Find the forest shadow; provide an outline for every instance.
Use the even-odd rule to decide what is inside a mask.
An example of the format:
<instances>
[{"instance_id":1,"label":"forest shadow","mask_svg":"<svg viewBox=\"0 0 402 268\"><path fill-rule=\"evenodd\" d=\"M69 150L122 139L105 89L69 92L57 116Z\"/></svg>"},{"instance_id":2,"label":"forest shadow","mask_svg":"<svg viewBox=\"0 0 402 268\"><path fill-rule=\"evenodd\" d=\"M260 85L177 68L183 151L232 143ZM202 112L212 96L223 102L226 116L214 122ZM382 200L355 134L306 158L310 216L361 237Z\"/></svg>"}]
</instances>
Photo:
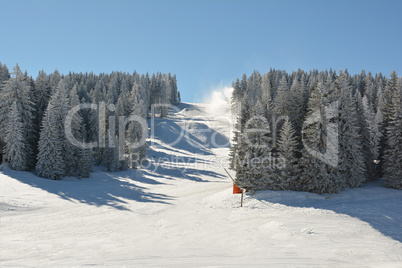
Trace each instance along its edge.
<instances>
[{"instance_id":1,"label":"forest shadow","mask_svg":"<svg viewBox=\"0 0 402 268\"><path fill-rule=\"evenodd\" d=\"M151 146L162 147L168 148L169 147L193 154L208 155L212 154L210 150L212 148L224 148L229 147L230 143L227 137L218 132L206 124L209 124L201 119L184 120L171 118L167 120L155 118L150 123L152 141L151 142ZM160 141L163 141L164 145L160 145Z\"/></svg>"},{"instance_id":2,"label":"forest shadow","mask_svg":"<svg viewBox=\"0 0 402 268\"><path fill-rule=\"evenodd\" d=\"M206 155L204 156L195 154L192 156L183 155L179 156L173 151L168 150L166 151L156 151L151 148L148 152L148 160L146 168L142 168L141 171L144 174L155 177L159 177L167 179L185 179L200 182L209 182L201 178L202 177L207 176L217 178L226 178L226 177L216 172L208 170L207 166L217 165L213 155Z\"/></svg>"},{"instance_id":3,"label":"forest shadow","mask_svg":"<svg viewBox=\"0 0 402 268\"><path fill-rule=\"evenodd\" d=\"M285 191L264 191L256 192L254 198L261 201L265 201L282 204L287 206L307 208L312 208L330 210L341 214L345 214L368 223L374 228L386 236L398 241L402 242L402 191L393 189L385 188L383 179L378 181L365 183L362 188L347 189L338 194L326 194L322 195L303 192Z\"/></svg>"},{"instance_id":4,"label":"forest shadow","mask_svg":"<svg viewBox=\"0 0 402 268\"><path fill-rule=\"evenodd\" d=\"M130 210L127 200L139 202L152 203L168 204L172 197L162 194L149 192L147 187L137 185L137 182L148 184L161 184L161 182L148 178L142 176L134 170L125 171L112 173L104 172L98 169L91 173L91 178L80 179L69 177L64 178L61 180L50 180L39 177L32 173L28 172L14 171L7 168L2 173L19 181L30 186L41 189L69 201L82 203L99 207L104 206L112 207L119 210Z\"/></svg>"}]
</instances>

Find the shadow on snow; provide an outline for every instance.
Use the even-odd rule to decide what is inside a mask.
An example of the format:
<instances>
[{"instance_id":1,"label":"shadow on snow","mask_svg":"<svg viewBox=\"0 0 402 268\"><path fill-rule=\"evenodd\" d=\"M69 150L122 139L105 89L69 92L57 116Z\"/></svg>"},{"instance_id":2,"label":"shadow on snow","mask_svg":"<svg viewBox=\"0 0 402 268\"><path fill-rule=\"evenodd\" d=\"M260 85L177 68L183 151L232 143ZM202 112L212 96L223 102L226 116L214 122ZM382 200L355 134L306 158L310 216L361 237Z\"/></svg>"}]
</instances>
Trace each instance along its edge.
<instances>
[{"instance_id":1,"label":"shadow on snow","mask_svg":"<svg viewBox=\"0 0 402 268\"><path fill-rule=\"evenodd\" d=\"M162 184L155 180L141 176L136 170L132 170L112 173L103 172L98 169L92 173L90 178L78 179L71 177L67 177L57 181L53 180L48 180L37 176L29 172L14 171L7 168L2 173L21 182L59 196L64 199L73 202L78 202L90 205L99 206L107 206L122 210L130 210L127 200L142 202L168 204L172 198L166 195L162 194L148 192L146 187L137 185L137 182L148 184Z\"/></svg>"},{"instance_id":2,"label":"shadow on snow","mask_svg":"<svg viewBox=\"0 0 402 268\"><path fill-rule=\"evenodd\" d=\"M171 150L166 150L165 147L163 151L159 151L151 149L148 150L148 161L145 168L141 169L141 173L156 177L171 179L185 179L200 182L209 182L201 178L207 176L215 178L227 178L224 176L216 172L209 170L211 167L219 165L216 161L215 156L211 153L204 155L199 155L195 154L191 156L189 154L183 155L179 155Z\"/></svg>"},{"instance_id":3,"label":"shadow on snow","mask_svg":"<svg viewBox=\"0 0 402 268\"><path fill-rule=\"evenodd\" d=\"M230 142L225 136L209 127L208 125L202 122L196 122L196 119L190 121L170 119L168 120L155 118L152 127L151 138L152 136L151 146L157 148L173 148L179 152L202 155L212 155L211 148L224 148L229 147ZM161 141L163 141L163 145Z\"/></svg>"},{"instance_id":4,"label":"shadow on snow","mask_svg":"<svg viewBox=\"0 0 402 268\"><path fill-rule=\"evenodd\" d=\"M348 215L359 219L368 223L383 234L396 240L402 242L402 191L393 189L385 188L383 179L378 181L365 183L364 187L360 188L343 190L340 194L327 194L321 195L303 192L285 191L257 191L254 197L258 200L281 204L294 207L309 207L334 211L334 212Z\"/></svg>"}]
</instances>

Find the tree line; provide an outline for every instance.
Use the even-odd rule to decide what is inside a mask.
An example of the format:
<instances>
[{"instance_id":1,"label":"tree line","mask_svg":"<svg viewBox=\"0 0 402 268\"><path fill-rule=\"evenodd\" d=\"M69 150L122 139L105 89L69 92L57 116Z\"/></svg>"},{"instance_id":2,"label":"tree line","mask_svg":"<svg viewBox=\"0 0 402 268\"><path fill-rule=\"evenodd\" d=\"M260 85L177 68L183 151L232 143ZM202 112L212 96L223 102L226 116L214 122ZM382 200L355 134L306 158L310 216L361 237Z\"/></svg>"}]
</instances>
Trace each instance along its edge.
<instances>
[{"instance_id":1,"label":"tree line","mask_svg":"<svg viewBox=\"0 0 402 268\"><path fill-rule=\"evenodd\" d=\"M89 177L93 165L105 166L108 171L124 170L130 166L131 155L136 154L136 164L146 158L146 142L134 148L118 137L123 133L131 143L140 141L146 134L138 119L147 119L150 108L155 104L163 106L155 110L164 118L168 111L163 104L176 104L180 102L180 96L175 75L158 73L150 75L146 74L115 72L109 74L77 73L61 74L56 70L48 75L42 70L35 79L22 71L17 63L11 74L6 65L0 64L0 146L3 158L13 170L32 170L42 177L50 179L60 179L65 176ZM119 122L119 118L128 118L134 116L137 120ZM77 146L71 143L72 138L86 146ZM74 114L70 111L75 107L81 107ZM69 122L70 132L66 131L66 122ZM98 146L88 146L94 143Z\"/></svg>"},{"instance_id":2,"label":"tree line","mask_svg":"<svg viewBox=\"0 0 402 268\"><path fill-rule=\"evenodd\" d=\"M232 110L236 113L236 124L233 144L230 150L231 168L236 171L235 184L249 190L267 189L308 191L318 193L336 193L345 188L361 187L364 181L372 181L384 176L387 187L402 189L402 80L394 70L388 78L380 73L373 75L363 70L360 74L350 75L347 70L336 72L332 70L321 71L315 70L308 72L300 70L289 73L271 68L268 73L261 74L255 70L249 77L245 75L233 82Z\"/></svg>"}]
</instances>

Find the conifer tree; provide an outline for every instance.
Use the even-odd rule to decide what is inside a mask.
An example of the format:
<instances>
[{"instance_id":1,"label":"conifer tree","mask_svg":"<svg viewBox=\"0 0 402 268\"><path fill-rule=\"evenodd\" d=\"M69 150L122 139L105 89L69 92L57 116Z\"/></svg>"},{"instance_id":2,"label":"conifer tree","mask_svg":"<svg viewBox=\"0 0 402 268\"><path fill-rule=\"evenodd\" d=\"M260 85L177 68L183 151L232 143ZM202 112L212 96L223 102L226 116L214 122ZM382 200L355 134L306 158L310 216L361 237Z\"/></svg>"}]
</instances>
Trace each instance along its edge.
<instances>
[{"instance_id":1,"label":"conifer tree","mask_svg":"<svg viewBox=\"0 0 402 268\"><path fill-rule=\"evenodd\" d=\"M265 116L268 118L271 118L273 114L273 98L271 84L268 74L263 74L262 76L261 87L262 93L261 95L262 99L261 101L262 103L265 107L266 112Z\"/></svg>"},{"instance_id":2,"label":"conifer tree","mask_svg":"<svg viewBox=\"0 0 402 268\"><path fill-rule=\"evenodd\" d=\"M287 114L289 118L294 126L295 130L296 133L300 133L302 128L303 122L303 120L305 116L304 106L303 93L299 82L296 78L293 82L289 92L288 97L287 95L288 103Z\"/></svg>"},{"instance_id":3,"label":"conifer tree","mask_svg":"<svg viewBox=\"0 0 402 268\"><path fill-rule=\"evenodd\" d=\"M36 166L36 170L38 175L42 177L55 180L59 180L64 176L65 172L65 163L63 155L63 142L62 135L60 129L53 127L57 122L55 116L53 116L53 112L54 108L52 102L50 102L44 115L41 132L40 132L38 160Z\"/></svg>"},{"instance_id":4,"label":"conifer tree","mask_svg":"<svg viewBox=\"0 0 402 268\"><path fill-rule=\"evenodd\" d=\"M244 155L241 150L242 138L242 132L246 121L248 117L246 114L248 113L247 108L247 104L242 104L241 100L242 96L239 95L238 103L235 103L235 99L233 97L232 112L234 115L235 124L234 133L229 155L230 163L229 165L230 169L237 171L240 166L240 159L244 160Z\"/></svg>"},{"instance_id":5,"label":"conifer tree","mask_svg":"<svg viewBox=\"0 0 402 268\"><path fill-rule=\"evenodd\" d=\"M6 65L2 65L0 61L0 90L4 82L8 80L10 77L9 71Z\"/></svg>"},{"instance_id":6,"label":"conifer tree","mask_svg":"<svg viewBox=\"0 0 402 268\"><path fill-rule=\"evenodd\" d=\"M39 146L38 161L36 165L36 170L39 176L51 179L60 179L67 174L69 175L73 172L69 169L71 164L66 161L75 161L70 159L72 146L66 137L64 123L69 109L69 105L67 96L66 87L62 79L61 80L49 102L48 106L43 119L39 142Z\"/></svg>"},{"instance_id":7,"label":"conifer tree","mask_svg":"<svg viewBox=\"0 0 402 268\"><path fill-rule=\"evenodd\" d=\"M318 193L335 193L340 191L344 187L342 179L331 175L335 172L331 172L329 177L328 171L329 169L319 155L325 153L326 149L327 122L324 113L324 108L322 103L323 99L322 95L323 89L322 83L319 83L313 90L310 95L307 117L315 120L303 127L303 142L304 146L301 159L299 160L302 171L300 176L295 183L295 190L308 191Z\"/></svg>"},{"instance_id":8,"label":"conifer tree","mask_svg":"<svg viewBox=\"0 0 402 268\"><path fill-rule=\"evenodd\" d=\"M271 166L267 162L270 158L271 140L268 122L263 113L263 106L259 101L252 110L252 113L250 119L246 121L244 128L244 133L242 133L238 151L239 154L238 163L236 163L236 177L235 182L237 186L247 189L267 189L267 183L270 179L270 175L268 172Z\"/></svg>"},{"instance_id":9,"label":"conifer tree","mask_svg":"<svg viewBox=\"0 0 402 268\"><path fill-rule=\"evenodd\" d=\"M368 137L369 144L370 154L372 158L370 161L374 162L373 167L374 165L374 174L376 178L379 177L379 169L378 165L379 157L379 152L380 140L382 136L381 129L380 131L381 122L379 118L375 113L366 96L365 95L363 99L364 119L368 128L369 139Z\"/></svg>"},{"instance_id":10,"label":"conifer tree","mask_svg":"<svg viewBox=\"0 0 402 268\"><path fill-rule=\"evenodd\" d=\"M86 178L90 177L90 174L92 170L93 158L93 154L91 148L87 148L83 147L84 148L79 148L79 155L78 176L80 178ZM82 139L80 140L84 143L87 142L85 137L87 136L87 132L86 129L85 124L82 124L81 129L81 135Z\"/></svg>"},{"instance_id":11,"label":"conifer tree","mask_svg":"<svg viewBox=\"0 0 402 268\"><path fill-rule=\"evenodd\" d=\"M108 100L106 104L106 114L102 115L102 117L105 116L103 119L99 118L99 125L100 135L104 135L104 148L100 148L100 164L105 167L106 167L108 171L112 171L115 169L112 165L113 158L115 153L115 149L117 145L118 139L116 139L116 129L117 131L115 109L109 109L115 106Z\"/></svg>"},{"instance_id":12,"label":"conifer tree","mask_svg":"<svg viewBox=\"0 0 402 268\"><path fill-rule=\"evenodd\" d=\"M66 162L66 171L65 176L71 176L75 175L79 165L80 165L79 160L80 149L72 144L71 141L72 138L79 141L82 140L82 125L84 124L81 111L76 112L71 119L66 117L64 120L71 120L71 133L73 137L69 137L65 131L66 136L66 140L64 145L65 151L65 155L64 155ZM69 91L68 108L70 109L80 104L80 101L77 92L77 87L75 84L70 92ZM64 83L59 85L59 87L64 87ZM66 90L65 88L62 90Z\"/></svg>"},{"instance_id":13,"label":"conifer tree","mask_svg":"<svg viewBox=\"0 0 402 268\"><path fill-rule=\"evenodd\" d=\"M17 170L26 170L27 166L26 167L27 159L28 155L27 155L24 147L26 146L24 142L23 135L23 127L22 120L20 116L19 111L17 108L17 104L18 103L14 102L9 113L8 124L5 140L4 156L12 169Z\"/></svg>"},{"instance_id":14,"label":"conifer tree","mask_svg":"<svg viewBox=\"0 0 402 268\"><path fill-rule=\"evenodd\" d=\"M284 166L279 168L277 172L279 179L281 183L281 188L287 190L296 189L296 183L297 179L300 175L300 170L298 164L298 160L296 156L298 142L295 136L295 131L289 119L286 118L281 130L277 148L279 153L278 152L278 157L283 159L284 163Z\"/></svg>"},{"instance_id":15,"label":"conifer tree","mask_svg":"<svg viewBox=\"0 0 402 268\"><path fill-rule=\"evenodd\" d=\"M285 75L281 78L279 85L276 96L275 101L275 108L274 108L276 115L279 115L284 116L289 114L287 110L291 107L290 103L289 92L289 87L287 79Z\"/></svg>"},{"instance_id":16,"label":"conifer tree","mask_svg":"<svg viewBox=\"0 0 402 268\"><path fill-rule=\"evenodd\" d=\"M50 100L51 88L49 84L49 79L45 72L41 70L38 75L35 82L35 107L37 114L37 119L35 124L38 126L37 130L40 131L40 127L44 113L47 107L49 100Z\"/></svg>"},{"instance_id":17,"label":"conifer tree","mask_svg":"<svg viewBox=\"0 0 402 268\"><path fill-rule=\"evenodd\" d=\"M0 95L1 100L0 103L0 139L4 141L7 130L10 109L15 101L18 113L22 121L22 126L24 146L24 153L26 161L25 165L27 168L31 168L34 148L35 144L30 144L33 140L35 127L34 120L34 102L32 101L31 86L17 64L13 69L13 77L9 79L5 82Z\"/></svg>"},{"instance_id":18,"label":"conifer tree","mask_svg":"<svg viewBox=\"0 0 402 268\"><path fill-rule=\"evenodd\" d=\"M130 107L129 90L126 84L127 83L123 83L122 85L120 94L117 101L116 108L116 114L119 116L123 116L128 117L130 113L130 109L133 109Z\"/></svg>"},{"instance_id":19,"label":"conifer tree","mask_svg":"<svg viewBox=\"0 0 402 268\"><path fill-rule=\"evenodd\" d=\"M125 170L127 169L127 162L125 158L124 159L120 159L120 149L118 136L115 137L116 141L116 146L112 148L108 148L110 151L110 161L108 165L108 171L115 172Z\"/></svg>"},{"instance_id":20,"label":"conifer tree","mask_svg":"<svg viewBox=\"0 0 402 268\"><path fill-rule=\"evenodd\" d=\"M56 67L54 72L51 74L50 75L49 84L51 88L51 95L53 95L54 94L59 83L62 78L59 72Z\"/></svg>"},{"instance_id":21,"label":"conifer tree","mask_svg":"<svg viewBox=\"0 0 402 268\"><path fill-rule=\"evenodd\" d=\"M386 182L386 186L391 188L402 189L402 122L402 88L401 81L400 79L396 89L392 95L392 100L390 106L390 119L386 131L387 134L386 147L384 154L384 169L385 167L384 174Z\"/></svg>"},{"instance_id":22,"label":"conifer tree","mask_svg":"<svg viewBox=\"0 0 402 268\"><path fill-rule=\"evenodd\" d=\"M129 159L132 159L133 168L137 168L140 163L146 158L147 145L145 141L147 133L146 132L147 130L142 128L141 123L136 120L132 120L128 125L126 133L127 148L126 149L129 155ZM145 119L146 117L146 107L144 103L141 99L138 101L136 97L134 100L134 109L131 116L138 117ZM138 144L138 145L133 147L133 144Z\"/></svg>"},{"instance_id":23,"label":"conifer tree","mask_svg":"<svg viewBox=\"0 0 402 268\"><path fill-rule=\"evenodd\" d=\"M365 115L365 111L362 97L360 91L356 91L354 98L355 100L356 110L358 122L358 125L360 129L360 134L362 145L362 152L364 160L365 172L365 177L367 181L373 181L377 178L375 162L374 161L375 159L373 153L372 147L370 142L371 138L369 127L369 124L367 120Z\"/></svg>"},{"instance_id":24,"label":"conifer tree","mask_svg":"<svg viewBox=\"0 0 402 268\"><path fill-rule=\"evenodd\" d=\"M98 105L99 109L97 110L90 110L89 115L88 114L89 119L88 126L89 124L88 133L89 141L94 143L94 141L98 142L100 138L103 138L104 134L102 133L106 133L106 127L105 123L106 119L106 114L104 114L104 102L106 99L106 86L104 80L99 80L95 85L94 89L90 93L91 103ZM94 154L95 164L97 165L101 164L103 148L104 144L99 144L99 146L94 149ZM103 126L103 129L99 128ZM102 137L98 136L101 135Z\"/></svg>"},{"instance_id":25,"label":"conifer tree","mask_svg":"<svg viewBox=\"0 0 402 268\"><path fill-rule=\"evenodd\" d=\"M363 148L363 143L361 135L361 130L359 126L356 104L353 101L352 89L345 74L341 73L338 79L338 83L340 87L341 96L339 102L340 113L339 114L339 141L340 145L339 160L339 169L341 176L343 176L347 186L352 188L361 186L366 179L365 176L366 169L364 161Z\"/></svg>"}]
</instances>

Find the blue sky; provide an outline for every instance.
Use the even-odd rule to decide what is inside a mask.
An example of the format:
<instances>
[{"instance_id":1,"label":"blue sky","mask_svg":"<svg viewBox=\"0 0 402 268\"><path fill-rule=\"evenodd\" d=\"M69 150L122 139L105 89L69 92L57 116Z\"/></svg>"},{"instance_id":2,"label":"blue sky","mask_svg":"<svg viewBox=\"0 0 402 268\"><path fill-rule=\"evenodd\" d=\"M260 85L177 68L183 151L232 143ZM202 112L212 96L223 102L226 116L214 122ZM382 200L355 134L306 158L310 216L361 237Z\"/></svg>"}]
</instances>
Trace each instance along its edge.
<instances>
[{"instance_id":1,"label":"blue sky","mask_svg":"<svg viewBox=\"0 0 402 268\"><path fill-rule=\"evenodd\" d=\"M351 74L364 70L389 75L393 69L402 76L402 1L317 1L150 1L4 1L0 0L0 16L2 23L0 30L0 61L11 69L17 63L35 78L41 68L50 74L57 67L61 73L91 71L95 73L117 71L134 72L170 72L176 74L183 102L199 102L211 89L230 85L233 80L245 73L250 74L254 69L265 73L270 67L291 71L300 68L305 70L333 68L337 70L347 68Z\"/></svg>"}]
</instances>

